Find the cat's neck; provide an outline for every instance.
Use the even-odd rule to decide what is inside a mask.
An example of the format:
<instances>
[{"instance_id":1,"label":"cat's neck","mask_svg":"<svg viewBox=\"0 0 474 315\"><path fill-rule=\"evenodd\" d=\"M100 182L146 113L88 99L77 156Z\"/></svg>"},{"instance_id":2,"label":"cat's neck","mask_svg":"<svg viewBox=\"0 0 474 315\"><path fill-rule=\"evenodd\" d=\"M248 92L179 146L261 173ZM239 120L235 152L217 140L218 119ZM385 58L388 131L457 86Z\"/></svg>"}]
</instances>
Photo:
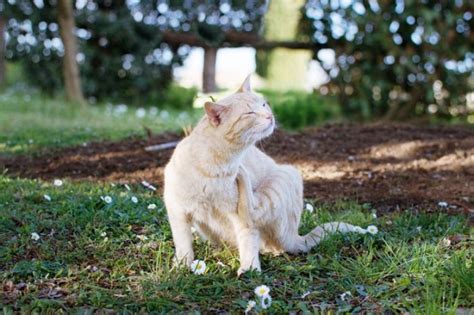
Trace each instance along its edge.
<instances>
[{"instance_id":1,"label":"cat's neck","mask_svg":"<svg viewBox=\"0 0 474 315\"><path fill-rule=\"evenodd\" d=\"M214 137L204 128L200 128L193 133L193 136L198 141L193 141L199 148L200 155L196 157L196 165L198 165L198 170L204 175L208 177L235 177L242 162L242 160L249 146L229 143L226 139Z\"/></svg>"}]
</instances>

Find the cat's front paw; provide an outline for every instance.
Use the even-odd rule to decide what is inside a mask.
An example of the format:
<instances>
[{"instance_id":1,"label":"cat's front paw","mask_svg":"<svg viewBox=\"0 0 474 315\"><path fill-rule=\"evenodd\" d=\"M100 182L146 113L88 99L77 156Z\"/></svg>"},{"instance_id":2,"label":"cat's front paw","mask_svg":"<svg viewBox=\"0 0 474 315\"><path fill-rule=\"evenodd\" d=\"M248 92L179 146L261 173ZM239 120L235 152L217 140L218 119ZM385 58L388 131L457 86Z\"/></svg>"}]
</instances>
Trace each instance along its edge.
<instances>
[{"instance_id":1,"label":"cat's front paw","mask_svg":"<svg viewBox=\"0 0 474 315\"><path fill-rule=\"evenodd\" d=\"M246 267L242 267L242 266L238 269L237 274L239 277L248 271L254 271L261 272L261 268L260 266L252 267L254 266Z\"/></svg>"}]
</instances>

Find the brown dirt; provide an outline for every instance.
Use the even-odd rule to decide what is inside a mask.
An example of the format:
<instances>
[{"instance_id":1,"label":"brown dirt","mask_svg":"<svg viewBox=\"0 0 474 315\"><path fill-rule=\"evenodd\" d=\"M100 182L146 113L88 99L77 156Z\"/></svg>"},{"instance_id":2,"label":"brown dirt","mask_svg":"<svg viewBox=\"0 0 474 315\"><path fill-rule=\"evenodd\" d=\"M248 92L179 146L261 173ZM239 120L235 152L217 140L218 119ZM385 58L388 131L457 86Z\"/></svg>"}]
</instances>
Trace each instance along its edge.
<instances>
[{"instance_id":1,"label":"brown dirt","mask_svg":"<svg viewBox=\"0 0 474 315\"><path fill-rule=\"evenodd\" d=\"M305 196L328 202L343 199L350 199L373 204L381 209L394 210L400 207L421 206L435 208L439 201L446 201L455 208L473 212L474 206L474 130L463 127L424 127L396 124L349 125L328 125L318 128L307 129L298 133L278 131L270 138L258 145L279 162L292 164L299 168L305 180ZM54 178L68 178L80 180L110 181L124 183L131 183L146 180L161 188L163 183L163 169L173 151L144 152L144 146L180 139L177 134L165 133L153 137L147 140L129 139L118 142L102 142L58 150L36 156L0 157L0 170L4 167L9 175L50 180Z\"/></svg>"}]
</instances>

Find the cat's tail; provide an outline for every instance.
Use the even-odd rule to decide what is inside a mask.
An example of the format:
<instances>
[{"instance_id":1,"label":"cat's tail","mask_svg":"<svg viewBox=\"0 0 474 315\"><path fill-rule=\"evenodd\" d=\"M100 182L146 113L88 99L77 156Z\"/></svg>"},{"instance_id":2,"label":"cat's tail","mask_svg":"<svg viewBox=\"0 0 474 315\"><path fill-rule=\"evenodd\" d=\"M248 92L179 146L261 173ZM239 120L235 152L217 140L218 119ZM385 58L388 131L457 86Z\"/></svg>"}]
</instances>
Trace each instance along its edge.
<instances>
[{"instance_id":1,"label":"cat's tail","mask_svg":"<svg viewBox=\"0 0 474 315\"><path fill-rule=\"evenodd\" d=\"M356 232L360 232L364 230L361 227L342 222L329 222L316 227L309 233L303 236L297 235L294 240L293 244L289 244L287 251L291 253L295 253L308 252L312 248L318 244L326 237L331 234L338 232L343 233Z\"/></svg>"}]
</instances>

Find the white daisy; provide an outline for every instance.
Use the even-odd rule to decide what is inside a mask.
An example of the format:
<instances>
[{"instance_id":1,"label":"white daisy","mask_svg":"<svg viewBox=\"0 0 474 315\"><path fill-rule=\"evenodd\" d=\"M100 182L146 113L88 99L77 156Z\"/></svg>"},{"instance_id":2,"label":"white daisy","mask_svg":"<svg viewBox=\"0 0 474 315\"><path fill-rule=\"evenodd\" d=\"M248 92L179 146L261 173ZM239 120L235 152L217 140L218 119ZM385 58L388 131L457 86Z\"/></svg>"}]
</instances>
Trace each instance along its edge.
<instances>
[{"instance_id":1,"label":"white daisy","mask_svg":"<svg viewBox=\"0 0 474 315\"><path fill-rule=\"evenodd\" d=\"M138 204L138 198L136 196L132 196L131 199L132 202L136 204L137 202Z\"/></svg>"},{"instance_id":2,"label":"white daisy","mask_svg":"<svg viewBox=\"0 0 474 315\"><path fill-rule=\"evenodd\" d=\"M40 235L38 233L34 232L32 233L31 234L31 239L35 240L33 241L38 241L40 239Z\"/></svg>"},{"instance_id":3,"label":"white daisy","mask_svg":"<svg viewBox=\"0 0 474 315\"><path fill-rule=\"evenodd\" d=\"M102 237L106 237L107 233L105 231L101 233L100 236Z\"/></svg>"},{"instance_id":4,"label":"white daisy","mask_svg":"<svg viewBox=\"0 0 474 315\"><path fill-rule=\"evenodd\" d=\"M305 207L305 209L311 213L315 210L314 209L313 205L312 205L309 203L307 203Z\"/></svg>"},{"instance_id":5,"label":"white daisy","mask_svg":"<svg viewBox=\"0 0 474 315\"><path fill-rule=\"evenodd\" d=\"M268 286L264 285L260 285L254 289L255 294L259 297L263 297L270 294L270 288Z\"/></svg>"},{"instance_id":6,"label":"white daisy","mask_svg":"<svg viewBox=\"0 0 474 315\"><path fill-rule=\"evenodd\" d=\"M378 232L378 228L376 226L372 225L371 225L367 227L367 232L368 232L373 235L377 234Z\"/></svg>"},{"instance_id":7,"label":"white daisy","mask_svg":"<svg viewBox=\"0 0 474 315\"><path fill-rule=\"evenodd\" d=\"M440 201L439 203L438 201L438 206L441 207L446 208L444 207L448 207L448 203L444 201Z\"/></svg>"},{"instance_id":8,"label":"white daisy","mask_svg":"<svg viewBox=\"0 0 474 315\"><path fill-rule=\"evenodd\" d=\"M340 295L341 300L347 300L345 299L352 296L352 295L350 291L347 291L343 293Z\"/></svg>"},{"instance_id":9,"label":"white daisy","mask_svg":"<svg viewBox=\"0 0 474 315\"><path fill-rule=\"evenodd\" d=\"M266 295L261 298L261 305L262 309L266 309L270 307L272 303L272 299L270 295Z\"/></svg>"},{"instance_id":10,"label":"white daisy","mask_svg":"<svg viewBox=\"0 0 474 315\"><path fill-rule=\"evenodd\" d=\"M48 195L46 194L43 196L45 200L50 201L51 201L51 197Z\"/></svg>"},{"instance_id":11,"label":"white daisy","mask_svg":"<svg viewBox=\"0 0 474 315\"><path fill-rule=\"evenodd\" d=\"M55 179L53 182L54 186L57 186L58 187L63 185L63 181L60 179Z\"/></svg>"},{"instance_id":12,"label":"white daisy","mask_svg":"<svg viewBox=\"0 0 474 315\"><path fill-rule=\"evenodd\" d=\"M192 270L194 274L199 275L203 274L206 270L206 265L204 261L202 260L194 260L191 265L191 270Z\"/></svg>"},{"instance_id":13,"label":"white daisy","mask_svg":"<svg viewBox=\"0 0 474 315\"><path fill-rule=\"evenodd\" d=\"M152 203L153 204L149 204L147 208L149 210L153 210L157 208L156 204Z\"/></svg>"},{"instance_id":14,"label":"white daisy","mask_svg":"<svg viewBox=\"0 0 474 315\"><path fill-rule=\"evenodd\" d=\"M451 240L448 238L443 238L441 242L444 247L449 247L451 244Z\"/></svg>"},{"instance_id":15,"label":"white daisy","mask_svg":"<svg viewBox=\"0 0 474 315\"><path fill-rule=\"evenodd\" d=\"M248 300L247 306L245 310L245 314L246 314L252 310L256 305L256 302L254 300L250 300L249 302Z\"/></svg>"},{"instance_id":16,"label":"white daisy","mask_svg":"<svg viewBox=\"0 0 474 315\"><path fill-rule=\"evenodd\" d=\"M103 200L105 203L109 204L113 201L112 198L113 197L111 197L107 195L108 196L102 196L100 197L102 201Z\"/></svg>"}]
</instances>

